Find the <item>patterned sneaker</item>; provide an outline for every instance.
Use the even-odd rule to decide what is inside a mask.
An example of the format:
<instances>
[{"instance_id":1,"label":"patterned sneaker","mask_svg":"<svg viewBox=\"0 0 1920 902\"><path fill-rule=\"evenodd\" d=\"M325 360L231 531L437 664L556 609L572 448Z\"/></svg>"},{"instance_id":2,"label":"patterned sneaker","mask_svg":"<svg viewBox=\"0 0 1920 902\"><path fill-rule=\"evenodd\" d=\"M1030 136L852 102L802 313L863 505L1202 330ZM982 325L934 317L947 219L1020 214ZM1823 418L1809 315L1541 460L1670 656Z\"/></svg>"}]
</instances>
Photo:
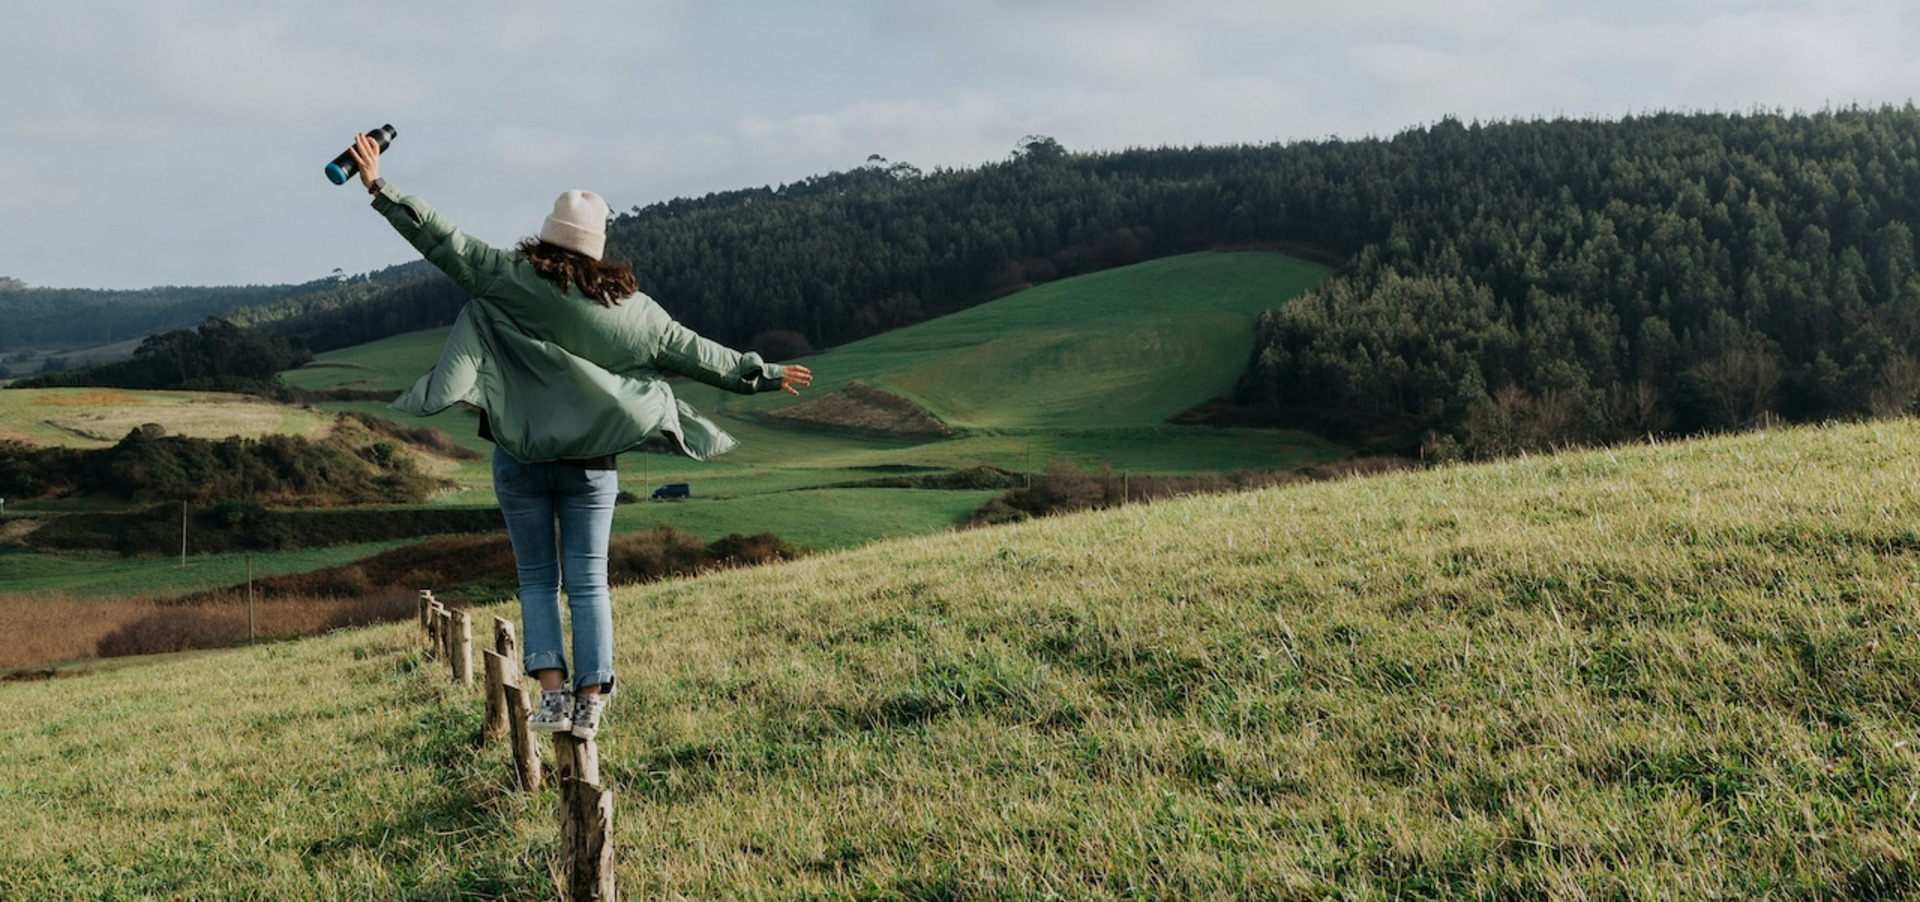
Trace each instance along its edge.
<instances>
[{"instance_id":1,"label":"patterned sneaker","mask_svg":"<svg viewBox=\"0 0 1920 902\"><path fill-rule=\"evenodd\" d=\"M563 689L558 690L542 690L539 707L529 719L529 730L538 733L554 733L565 732L574 728L574 697L572 693Z\"/></svg>"},{"instance_id":2,"label":"patterned sneaker","mask_svg":"<svg viewBox=\"0 0 1920 902\"><path fill-rule=\"evenodd\" d=\"M577 739L590 740L595 737L606 702L605 696L600 693L579 693L574 700L573 714L571 732Z\"/></svg>"}]
</instances>

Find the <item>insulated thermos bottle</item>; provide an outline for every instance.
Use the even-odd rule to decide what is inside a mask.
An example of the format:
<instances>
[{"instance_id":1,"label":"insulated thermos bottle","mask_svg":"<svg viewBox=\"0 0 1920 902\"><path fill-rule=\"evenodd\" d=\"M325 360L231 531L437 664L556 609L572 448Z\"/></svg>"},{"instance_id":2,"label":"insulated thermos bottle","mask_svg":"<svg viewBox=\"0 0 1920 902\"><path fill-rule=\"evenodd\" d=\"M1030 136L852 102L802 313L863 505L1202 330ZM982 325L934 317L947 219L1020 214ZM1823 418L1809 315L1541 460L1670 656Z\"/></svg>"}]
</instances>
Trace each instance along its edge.
<instances>
[{"instance_id":1,"label":"insulated thermos bottle","mask_svg":"<svg viewBox=\"0 0 1920 902\"><path fill-rule=\"evenodd\" d=\"M328 164L325 170L327 176L331 182L337 185L342 185L359 172L359 166L353 159L351 149L341 154ZM377 143L379 149L382 153L397 135L396 131L390 123L365 133Z\"/></svg>"}]
</instances>

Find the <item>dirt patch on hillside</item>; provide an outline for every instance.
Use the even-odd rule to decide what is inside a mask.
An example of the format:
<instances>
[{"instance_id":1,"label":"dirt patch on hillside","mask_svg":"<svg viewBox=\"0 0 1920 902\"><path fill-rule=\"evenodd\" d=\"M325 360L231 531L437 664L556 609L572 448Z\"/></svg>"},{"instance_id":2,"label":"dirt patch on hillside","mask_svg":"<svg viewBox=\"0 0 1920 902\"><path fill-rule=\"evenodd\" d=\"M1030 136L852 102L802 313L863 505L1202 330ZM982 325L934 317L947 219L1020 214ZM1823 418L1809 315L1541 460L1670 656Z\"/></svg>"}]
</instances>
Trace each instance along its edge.
<instances>
[{"instance_id":1,"label":"dirt patch on hillside","mask_svg":"<svg viewBox=\"0 0 1920 902\"><path fill-rule=\"evenodd\" d=\"M33 399L32 403L39 406L83 406L117 404L141 404L143 399L139 396L125 392L104 390L86 390L82 391L49 391Z\"/></svg>"},{"instance_id":2,"label":"dirt patch on hillside","mask_svg":"<svg viewBox=\"0 0 1920 902\"><path fill-rule=\"evenodd\" d=\"M28 536L41 527L43 521L33 518L18 518L11 517L0 523L0 545L13 545L24 544Z\"/></svg>"},{"instance_id":3,"label":"dirt patch on hillside","mask_svg":"<svg viewBox=\"0 0 1920 902\"><path fill-rule=\"evenodd\" d=\"M806 402L772 412L769 416L841 428L911 435L953 436L953 430L925 409L905 398L854 380L838 391Z\"/></svg>"},{"instance_id":4,"label":"dirt patch on hillside","mask_svg":"<svg viewBox=\"0 0 1920 902\"><path fill-rule=\"evenodd\" d=\"M37 440L31 436L25 434L0 425L0 441L13 441L33 445L38 444Z\"/></svg>"},{"instance_id":5,"label":"dirt patch on hillside","mask_svg":"<svg viewBox=\"0 0 1920 902\"><path fill-rule=\"evenodd\" d=\"M147 423L159 423L170 434L215 440L231 436L255 438L287 429L282 407L262 399L244 396L204 394L188 395L178 400L155 401L113 392L88 392L56 399L37 399L35 403L50 403L61 407L86 406L85 410L63 411L44 420L48 425L85 438L103 442L117 442L131 430ZM315 418L296 433L312 437L324 433L326 422Z\"/></svg>"}]
</instances>

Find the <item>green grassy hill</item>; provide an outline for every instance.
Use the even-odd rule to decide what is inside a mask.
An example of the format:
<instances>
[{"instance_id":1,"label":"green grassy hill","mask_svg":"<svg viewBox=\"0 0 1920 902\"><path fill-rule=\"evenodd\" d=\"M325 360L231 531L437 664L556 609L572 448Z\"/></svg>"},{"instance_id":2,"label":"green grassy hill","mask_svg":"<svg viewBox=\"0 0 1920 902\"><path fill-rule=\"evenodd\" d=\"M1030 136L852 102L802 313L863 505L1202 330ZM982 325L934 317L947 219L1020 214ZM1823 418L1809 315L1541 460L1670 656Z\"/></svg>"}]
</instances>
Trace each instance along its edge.
<instances>
[{"instance_id":1,"label":"green grassy hill","mask_svg":"<svg viewBox=\"0 0 1920 902\"><path fill-rule=\"evenodd\" d=\"M402 334L357 346L321 353L308 365L282 374L282 381L293 387L311 389L340 388L378 390L404 390L435 364L450 328L437 328Z\"/></svg>"},{"instance_id":2,"label":"green grassy hill","mask_svg":"<svg viewBox=\"0 0 1920 902\"><path fill-rule=\"evenodd\" d=\"M24 441L32 444L93 448L110 446L144 423L161 423L172 434L214 439L235 435L251 437L277 433L316 437L330 430L331 416L273 403L254 397L224 393L171 391L132 391L116 389L63 388L59 389L11 389L0 392L0 440Z\"/></svg>"},{"instance_id":3,"label":"green grassy hill","mask_svg":"<svg viewBox=\"0 0 1920 902\"><path fill-rule=\"evenodd\" d=\"M1246 366L1257 316L1318 283L1328 272L1323 266L1268 253L1204 253L1158 260L1037 287L966 311L857 342L804 361L820 373L815 389L824 394L858 378L916 401L945 422L958 428L1076 430L1158 426L1185 409L1227 393ZM716 405L726 411L769 410L778 402L754 397Z\"/></svg>"},{"instance_id":4,"label":"green grassy hill","mask_svg":"<svg viewBox=\"0 0 1920 902\"><path fill-rule=\"evenodd\" d=\"M672 524L712 539L731 531L772 531L803 545L837 549L887 536L938 531L994 496L990 491L944 492L829 488L887 472L955 470L984 465L1033 473L1057 458L1121 471L1166 473L1297 468L1338 458L1345 450L1310 435L1286 431L1168 426L1168 417L1228 392L1251 352L1256 317L1325 278L1327 269L1276 253L1210 253L1174 257L1042 286L966 311L805 358L820 378L806 398L826 397L855 379L910 399L958 430L951 439L849 431L768 415L801 403L785 395L737 396L688 382L680 394L742 440L739 449L708 464L658 455L629 455L622 461L625 487L643 496L664 482L690 482L695 496L686 503L624 506L616 515L617 530ZM319 355L313 364L285 375L287 383L306 388L403 388L435 362L446 330L427 330ZM479 461L443 473L470 487L438 503L460 505L491 503L488 466ZM475 435L471 416L452 410L425 421L475 450L491 452ZM378 402L341 402L320 406L395 416Z\"/></svg>"},{"instance_id":5,"label":"green grassy hill","mask_svg":"<svg viewBox=\"0 0 1920 902\"><path fill-rule=\"evenodd\" d=\"M625 898L1908 898L1919 892L1920 576L1918 422L1906 420L1600 451L1185 500L959 534L899 540L785 565L616 592L617 664L624 685L601 740L603 773L617 795L616 861ZM0 685L0 898L525 898L549 895L557 841L548 793L527 800L509 792L505 751L470 746L482 705L420 665L410 625L149 664L49 683Z\"/></svg>"}]
</instances>

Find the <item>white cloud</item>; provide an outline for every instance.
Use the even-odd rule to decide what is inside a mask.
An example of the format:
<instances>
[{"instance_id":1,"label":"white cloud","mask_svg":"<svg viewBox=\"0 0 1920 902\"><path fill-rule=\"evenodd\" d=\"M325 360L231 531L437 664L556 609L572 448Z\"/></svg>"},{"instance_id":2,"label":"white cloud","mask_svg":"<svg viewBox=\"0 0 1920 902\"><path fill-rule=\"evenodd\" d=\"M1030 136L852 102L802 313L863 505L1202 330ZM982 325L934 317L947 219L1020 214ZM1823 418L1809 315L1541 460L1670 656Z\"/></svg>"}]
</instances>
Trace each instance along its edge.
<instances>
[{"instance_id":1,"label":"white cloud","mask_svg":"<svg viewBox=\"0 0 1920 902\"><path fill-rule=\"evenodd\" d=\"M524 50L539 44L553 32L557 23L551 8L539 7L529 7L514 11L501 18L498 33L498 47L507 50Z\"/></svg>"},{"instance_id":2,"label":"white cloud","mask_svg":"<svg viewBox=\"0 0 1920 902\"><path fill-rule=\"evenodd\" d=\"M1740 103L1813 109L1826 104L1889 102L1907 99L1920 87L1920 33L1911 4L1887 2L1822 2L1794 10L1729 13L1715 16L1697 28L1670 35L1662 48L1670 61L1676 94L1720 98Z\"/></svg>"},{"instance_id":3,"label":"white cloud","mask_svg":"<svg viewBox=\"0 0 1920 902\"><path fill-rule=\"evenodd\" d=\"M893 161L912 163L924 169L973 165L1006 157L1017 139L1039 125L1034 117L1016 114L988 97L970 95L943 102L870 102L854 104L831 112L801 116L779 121L751 118L740 121L735 128L736 153L743 162L763 171L774 165L791 170L788 179L859 166L868 155L877 153Z\"/></svg>"},{"instance_id":4,"label":"white cloud","mask_svg":"<svg viewBox=\"0 0 1920 902\"><path fill-rule=\"evenodd\" d=\"M257 122L281 123L308 121L349 110L365 109L376 97L390 104L406 104L419 90L410 76L370 57L357 57L329 50L304 47L287 40L287 23L278 19L251 19L234 24L162 23L139 65L161 95L181 109Z\"/></svg>"},{"instance_id":5,"label":"white cloud","mask_svg":"<svg viewBox=\"0 0 1920 902\"><path fill-rule=\"evenodd\" d=\"M64 141L125 140L144 140L162 137L174 130L168 122L150 118L135 120L110 120L94 112L78 112L60 118L39 120L19 119L9 122L8 131L18 137L33 140Z\"/></svg>"},{"instance_id":6,"label":"white cloud","mask_svg":"<svg viewBox=\"0 0 1920 902\"><path fill-rule=\"evenodd\" d=\"M35 216L36 225L46 221L55 221L59 212L58 208L81 201L84 195L76 186L60 181L34 169L19 164L0 162L0 210L39 210L45 217Z\"/></svg>"},{"instance_id":7,"label":"white cloud","mask_svg":"<svg viewBox=\"0 0 1920 902\"><path fill-rule=\"evenodd\" d=\"M1113 20L1089 17L1083 20L1063 23L1058 43L1066 57L1087 73L1103 78L1126 82L1149 83L1191 77L1201 71L1201 50L1192 31L1170 29L1163 23L1147 19Z\"/></svg>"}]
</instances>

